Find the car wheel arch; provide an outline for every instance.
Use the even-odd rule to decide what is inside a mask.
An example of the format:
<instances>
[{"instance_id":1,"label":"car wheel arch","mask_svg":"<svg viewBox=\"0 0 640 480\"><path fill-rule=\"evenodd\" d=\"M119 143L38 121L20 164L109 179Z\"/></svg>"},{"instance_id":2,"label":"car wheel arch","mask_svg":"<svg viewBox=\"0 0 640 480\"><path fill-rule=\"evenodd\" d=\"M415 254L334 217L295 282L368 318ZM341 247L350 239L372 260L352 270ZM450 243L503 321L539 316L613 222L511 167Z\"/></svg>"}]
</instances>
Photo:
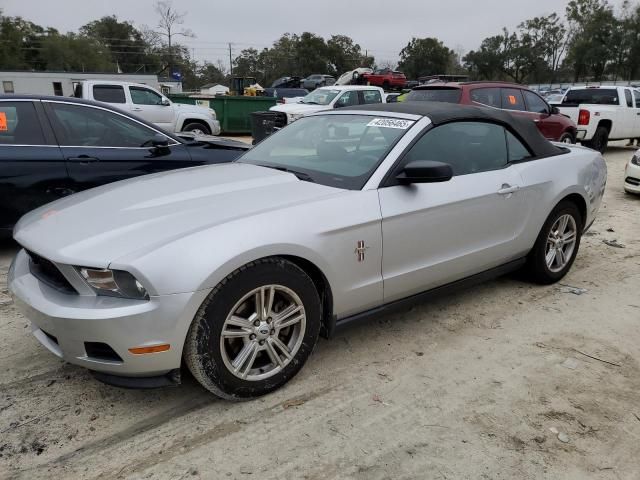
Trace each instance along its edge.
<instances>
[{"instance_id":1,"label":"car wheel arch","mask_svg":"<svg viewBox=\"0 0 640 480\"><path fill-rule=\"evenodd\" d=\"M299 267L311 278L315 285L322 302L322 335L328 337L332 331L335 317L334 306L334 291L332 278L329 266L321 258L304 248L299 248L295 245L287 245L286 248L272 249L260 249L237 256L221 265L215 270L199 288L201 290L209 290L214 288L235 271L251 263L263 260L267 258L280 258L289 261Z\"/></svg>"}]
</instances>

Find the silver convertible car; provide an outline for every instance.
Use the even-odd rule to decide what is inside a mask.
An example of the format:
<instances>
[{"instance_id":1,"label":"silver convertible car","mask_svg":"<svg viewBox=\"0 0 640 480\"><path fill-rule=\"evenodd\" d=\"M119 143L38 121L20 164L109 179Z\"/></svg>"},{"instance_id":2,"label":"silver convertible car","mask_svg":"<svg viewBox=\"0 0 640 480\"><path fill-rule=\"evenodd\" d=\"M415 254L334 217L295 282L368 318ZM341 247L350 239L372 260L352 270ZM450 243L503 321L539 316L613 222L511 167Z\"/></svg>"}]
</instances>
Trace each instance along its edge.
<instances>
[{"instance_id":1,"label":"silver convertible car","mask_svg":"<svg viewBox=\"0 0 640 480\"><path fill-rule=\"evenodd\" d=\"M183 364L205 388L226 399L250 398L278 389L300 371L321 334L329 337L338 325L524 267L534 282L549 283L562 279L574 262L583 232L592 224L602 201L606 178L606 165L600 153L582 147L551 144L542 137L532 122L515 118L502 111L435 103L366 105L320 113L300 119L255 146L234 163L186 169L117 182L56 201L24 216L15 227L14 238L22 246L9 271L9 287L16 303L31 321L34 335L48 350L69 362L90 369L99 380L121 386L156 386L179 381Z\"/></svg>"}]
</instances>

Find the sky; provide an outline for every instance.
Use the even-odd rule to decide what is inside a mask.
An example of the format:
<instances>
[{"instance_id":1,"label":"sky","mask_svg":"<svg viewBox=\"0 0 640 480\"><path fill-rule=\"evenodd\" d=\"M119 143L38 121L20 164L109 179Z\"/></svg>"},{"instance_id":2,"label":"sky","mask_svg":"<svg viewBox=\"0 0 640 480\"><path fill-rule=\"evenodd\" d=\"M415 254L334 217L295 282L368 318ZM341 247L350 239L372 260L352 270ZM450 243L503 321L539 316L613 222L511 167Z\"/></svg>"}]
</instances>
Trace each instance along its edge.
<instances>
[{"instance_id":1,"label":"sky","mask_svg":"<svg viewBox=\"0 0 640 480\"><path fill-rule=\"evenodd\" d=\"M327 38L333 34L343 34L351 37L379 63L397 61L399 51L414 37L435 37L441 40L451 49L464 52L477 48L484 38L500 33L504 25L511 30L524 20L554 12L563 13L567 0L404 0L395 2L387 0L240 0L173 0L174 9L185 13L184 26L193 32L197 37L179 41L190 48L195 59L201 62L222 60L228 65L228 42L232 43L233 54L237 55L242 49L252 47L259 49L269 46L285 32L298 33L309 31ZM0 0L0 7L7 16L21 16L37 24L53 27L63 32L73 31L92 20L108 15L115 15L121 20L130 21L138 26L156 27L158 18L154 10L155 0ZM619 9L623 0L610 0Z\"/></svg>"}]
</instances>

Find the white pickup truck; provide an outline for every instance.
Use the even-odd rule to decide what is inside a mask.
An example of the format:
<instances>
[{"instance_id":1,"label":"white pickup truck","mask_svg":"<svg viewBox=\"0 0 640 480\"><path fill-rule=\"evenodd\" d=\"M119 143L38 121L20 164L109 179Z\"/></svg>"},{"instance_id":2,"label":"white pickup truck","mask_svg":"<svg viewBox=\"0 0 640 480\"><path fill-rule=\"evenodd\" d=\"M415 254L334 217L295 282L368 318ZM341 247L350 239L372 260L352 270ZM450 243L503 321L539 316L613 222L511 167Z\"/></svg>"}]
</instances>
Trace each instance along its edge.
<instances>
[{"instance_id":1,"label":"white pickup truck","mask_svg":"<svg viewBox=\"0 0 640 480\"><path fill-rule=\"evenodd\" d=\"M561 113L571 118L577 125L577 140L584 145L604 153L609 140L619 140L640 138L640 90L631 87L609 86L586 86L584 87L572 87L565 94L560 104L556 104Z\"/></svg>"},{"instance_id":2,"label":"white pickup truck","mask_svg":"<svg viewBox=\"0 0 640 480\"><path fill-rule=\"evenodd\" d=\"M186 132L208 135L218 135L220 131L220 124L213 109L200 106L174 103L163 95L147 85L126 82L89 80L78 83L74 89L74 97L103 102L129 112L171 133Z\"/></svg>"}]
</instances>

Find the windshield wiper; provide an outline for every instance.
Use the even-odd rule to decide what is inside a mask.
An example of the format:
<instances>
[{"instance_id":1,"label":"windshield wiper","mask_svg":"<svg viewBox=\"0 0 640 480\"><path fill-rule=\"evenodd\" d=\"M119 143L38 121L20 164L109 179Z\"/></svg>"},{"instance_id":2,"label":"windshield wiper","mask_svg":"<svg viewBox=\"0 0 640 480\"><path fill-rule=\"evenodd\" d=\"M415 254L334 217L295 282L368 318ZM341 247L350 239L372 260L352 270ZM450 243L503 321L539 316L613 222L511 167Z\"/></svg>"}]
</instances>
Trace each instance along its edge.
<instances>
[{"instance_id":1,"label":"windshield wiper","mask_svg":"<svg viewBox=\"0 0 640 480\"><path fill-rule=\"evenodd\" d=\"M315 184L315 180L309 175L303 172L300 172L286 167L278 166L270 166L267 168L272 168L281 171L293 174L299 179L303 181L307 181Z\"/></svg>"},{"instance_id":2,"label":"windshield wiper","mask_svg":"<svg viewBox=\"0 0 640 480\"><path fill-rule=\"evenodd\" d=\"M302 101L301 103L312 105L319 105L319 103L314 101Z\"/></svg>"},{"instance_id":3,"label":"windshield wiper","mask_svg":"<svg viewBox=\"0 0 640 480\"><path fill-rule=\"evenodd\" d=\"M279 166L271 165L260 163L252 163L255 165L267 168L275 169L284 172L293 174L299 179L303 181L307 181L312 183L316 183L314 179L309 175L303 172L300 172L283 166Z\"/></svg>"}]
</instances>

